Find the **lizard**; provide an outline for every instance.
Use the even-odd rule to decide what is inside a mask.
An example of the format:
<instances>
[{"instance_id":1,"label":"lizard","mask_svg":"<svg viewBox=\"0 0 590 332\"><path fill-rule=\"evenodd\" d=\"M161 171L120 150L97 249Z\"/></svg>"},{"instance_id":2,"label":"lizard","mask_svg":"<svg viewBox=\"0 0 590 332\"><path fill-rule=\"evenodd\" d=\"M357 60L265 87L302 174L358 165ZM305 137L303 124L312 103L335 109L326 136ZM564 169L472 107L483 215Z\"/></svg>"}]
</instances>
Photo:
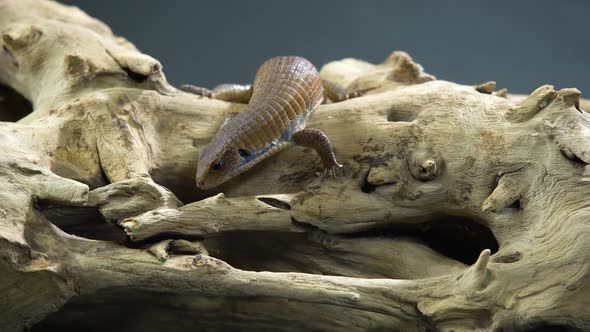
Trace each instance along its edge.
<instances>
[{"instance_id":1,"label":"lizard","mask_svg":"<svg viewBox=\"0 0 590 332\"><path fill-rule=\"evenodd\" d=\"M343 167L336 159L330 140L321 130L305 127L308 119L312 112L327 98L335 102L360 96L370 89L359 90L348 94L338 84L320 79L317 69L307 60L298 56L281 56L271 58L263 63L257 71L252 85L222 84L211 90L190 85L182 85L180 89L206 97L224 100L248 103L244 110L232 116L228 116L210 142L199 151L197 159L196 182L197 187L204 190L215 187L248 170L263 160L292 145L300 145L314 149L320 157L326 172L333 174Z\"/></svg>"}]
</instances>

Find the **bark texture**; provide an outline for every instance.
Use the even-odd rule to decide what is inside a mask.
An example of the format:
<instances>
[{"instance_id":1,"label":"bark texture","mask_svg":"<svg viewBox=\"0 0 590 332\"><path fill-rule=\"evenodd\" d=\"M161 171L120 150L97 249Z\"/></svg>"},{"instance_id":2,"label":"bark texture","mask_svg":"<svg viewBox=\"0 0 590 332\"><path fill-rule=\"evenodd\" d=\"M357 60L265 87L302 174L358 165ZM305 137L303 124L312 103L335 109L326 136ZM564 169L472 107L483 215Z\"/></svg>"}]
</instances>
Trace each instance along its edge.
<instances>
[{"instance_id":1,"label":"bark texture","mask_svg":"<svg viewBox=\"0 0 590 332\"><path fill-rule=\"evenodd\" d=\"M320 106L307 126L323 130L330 138L346 174L336 178L320 178L321 162L312 150L294 146L213 191L201 192L194 188L197 151L211 139L228 113L239 112L244 106L183 93L167 83L161 64L78 9L40 0L1 0L0 5L0 84L0 177L0 330L12 331L81 328L101 330L114 327L128 331L158 331L173 327L197 330L401 330L405 331L524 330L550 326L590 330L590 288L590 200L590 117L580 110L580 91L542 86L527 96L511 96L491 82L469 86L434 79L404 52L395 52L380 65L348 58L324 65L320 75L352 90L374 88L364 97Z\"/></svg>"}]
</instances>

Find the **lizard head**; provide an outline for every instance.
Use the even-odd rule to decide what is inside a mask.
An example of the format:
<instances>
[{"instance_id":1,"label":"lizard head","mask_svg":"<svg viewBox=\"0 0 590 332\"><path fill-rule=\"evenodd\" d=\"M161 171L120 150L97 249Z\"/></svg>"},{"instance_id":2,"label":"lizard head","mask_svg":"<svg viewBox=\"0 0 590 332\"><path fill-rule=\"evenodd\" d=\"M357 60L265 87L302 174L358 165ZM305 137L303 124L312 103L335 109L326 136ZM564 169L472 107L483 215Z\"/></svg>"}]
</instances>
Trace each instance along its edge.
<instances>
[{"instance_id":1,"label":"lizard head","mask_svg":"<svg viewBox=\"0 0 590 332\"><path fill-rule=\"evenodd\" d=\"M199 153L197 164L196 179L196 184L198 188L206 190L217 186L228 180L235 175L233 171L239 167L240 159L238 149L231 146L227 146L222 142L217 143L215 139L202 149Z\"/></svg>"},{"instance_id":2,"label":"lizard head","mask_svg":"<svg viewBox=\"0 0 590 332\"><path fill-rule=\"evenodd\" d=\"M223 139L215 137L209 144L199 151L199 156L197 162L197 168L196 183L198 188L203 189L209 189L217 186L251 168L256 162L256 156L248 150L240 148L234 145L225 144Z\"/></svg>"}]
</instances>

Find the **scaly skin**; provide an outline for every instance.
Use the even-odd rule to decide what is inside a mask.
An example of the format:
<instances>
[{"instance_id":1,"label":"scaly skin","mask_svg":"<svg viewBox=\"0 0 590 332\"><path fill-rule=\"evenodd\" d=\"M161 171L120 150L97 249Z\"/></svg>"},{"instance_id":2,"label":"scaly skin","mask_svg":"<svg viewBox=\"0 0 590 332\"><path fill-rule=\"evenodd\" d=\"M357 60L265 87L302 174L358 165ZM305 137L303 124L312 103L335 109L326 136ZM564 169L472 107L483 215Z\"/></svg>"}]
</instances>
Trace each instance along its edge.
<instances>
[{"instance_id":1,"label":"scaly skin","mask_svg":"<svg viewBox=\"0 0 590 332\"><path fill-rule=\"evenodd\" d=\"M208 145L199 152L196 178L197 186L202 189L212 188L246 171L261 161L291 145L298 144L314 148L318 152L327 170L342 167L336 160L329 139L318 129L304 129L309 116L324 99L323 83L315 67L304 58L294 56L270 58L258 70L252 88L250 102L244 110L230 119L219 130ZM205 90L208 96L215 97L215 91L188 86L187 89L202 94ZM224 90L226 96L228 91Z\"/></svg>"}]
</instances>

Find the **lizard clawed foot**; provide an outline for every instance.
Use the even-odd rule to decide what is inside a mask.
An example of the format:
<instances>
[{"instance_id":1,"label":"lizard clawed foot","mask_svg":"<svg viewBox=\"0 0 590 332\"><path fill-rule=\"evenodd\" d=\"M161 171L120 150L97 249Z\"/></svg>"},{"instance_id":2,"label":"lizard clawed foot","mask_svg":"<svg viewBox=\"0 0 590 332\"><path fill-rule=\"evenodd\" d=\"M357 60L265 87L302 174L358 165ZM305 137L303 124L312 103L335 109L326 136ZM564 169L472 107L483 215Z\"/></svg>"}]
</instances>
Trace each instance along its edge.
<instances>
[{"instance_id":1,"label":"lizard clawed foot","mask_svg":"<svg viewBox=\"0 0 590 332\"><path fill-rule=\"evenodd\" d=\"M159 260L163 262L169 258L171 254L182 255L180 254L198 255L203 254L208 255L207 250L201 242L193 242L186 240L181 239L177 240L167 239L169 240L164 240L157 243L146 249Z\"/></svg>"},{"instance_id":2,"label":"lizard clawed foot","mask_svg":"<svg viewBox=\"0 0 590 332\"><path fill-rule=\"evenodd\" d=\"M325 179L327 177L338 178L336 177L344 176L344 169L343 165L339 164L332 165L334 166L324 168L322 176L322 179Z\"/></svg>"},{"instance_id":3,"label":"lizard clawed foot","mask_svg":"<svg viewBox=\"0 0 590 332\"><path fill-rule=\"evenodd\" d=\"M206 88L196 86L188 84L185 84L180 86L180 87L183 91L198 95L202 97L212 98L213 96L213 91Z\"/></svg>"},{"instance_id":4,"label":"lizard clawed foot","mask_svg":"<svg viewBox=\"0 0 590 332\"><path fill-rule=\"evenodd\" d=\"M324 168L323 170L316 179L306 186L306 190L311 190L319 188L327 179L332 178L337 178L341 177L345 175L344 166L340 164L336 164L332 166Z\"/></svg>"}]
</instances>

